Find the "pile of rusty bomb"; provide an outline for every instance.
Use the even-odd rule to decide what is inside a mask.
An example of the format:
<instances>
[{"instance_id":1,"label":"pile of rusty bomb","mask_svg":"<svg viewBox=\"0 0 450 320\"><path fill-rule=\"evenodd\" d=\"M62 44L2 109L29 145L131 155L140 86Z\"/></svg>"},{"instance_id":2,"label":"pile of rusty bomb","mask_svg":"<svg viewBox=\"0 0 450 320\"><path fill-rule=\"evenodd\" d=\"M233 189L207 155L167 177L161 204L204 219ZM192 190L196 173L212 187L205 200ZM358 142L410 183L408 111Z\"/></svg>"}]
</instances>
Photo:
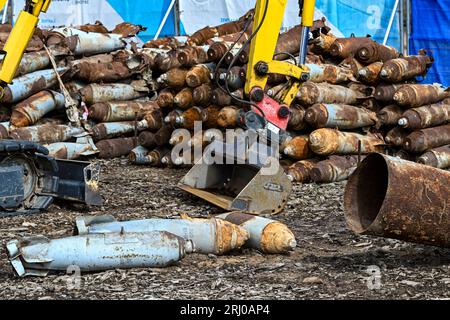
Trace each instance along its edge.
<instances>
[{"instance_id":1,"label":"pile of rusty bomb","mask_svg":"<svg viewBox=\"0 0 450 320\"><path fill-rule=\"evenodd\" d=\"M127 156L132 164L166 167L184 167L192 165L200 155L194 149L203 150L210 142L228 137L226 131L238 129L243 107L234 97L243 100L249 54L248 48L240 50L251 35L253 10L238 20L214 27L206 27L187 37L171 37L153 40L141 45L135 44L136 36L144 27L123 23L110 32L100 23L75 27L63 27L50 30L37 30L28 48L13 84L7 87L1 100L0 115L0 138L28 140L47 145L52 156L61 159L95 157L106 159ZM335 38L323 19L315 22L313 28L314 39L310 41L307 62L311 77L300 89L290 111L288 130L290 137L280 146L281 162L292 181L325 183L346 180L366 154L374 152L386 153L440 168L450 167L450 138L448 92L438 84L429 85L417 84L415 80L426 75L434 59L422 51L419 55L401 56L396 49L377 43L369 37ZM297 26L280 34L274 59L293 63L298 54L301 27ZM285 76L272 74L264 91L276 100L289 81ZM3 25L2 32L8 32L8 27Z\"/></svg>"}]
</instances>

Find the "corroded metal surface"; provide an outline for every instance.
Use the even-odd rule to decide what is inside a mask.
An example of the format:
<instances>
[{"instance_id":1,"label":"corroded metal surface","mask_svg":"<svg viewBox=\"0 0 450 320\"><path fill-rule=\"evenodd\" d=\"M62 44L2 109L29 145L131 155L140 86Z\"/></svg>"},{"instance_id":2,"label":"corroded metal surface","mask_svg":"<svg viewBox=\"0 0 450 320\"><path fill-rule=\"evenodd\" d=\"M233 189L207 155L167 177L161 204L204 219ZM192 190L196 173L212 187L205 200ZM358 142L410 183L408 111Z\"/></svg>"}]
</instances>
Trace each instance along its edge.
<instances>
[{"instance_id":1,"label":"corroded metal surface","mask_svg":"<svg viewBox=\"0 0 450 320\"><path fill-rule=\"evenodd\" d=\"M428 151L417 159L417 162L426 165L441 169L445 169L450 168L450 145L448 145L441 147L433 149L432 149Z\"/></svg>"},{"instance_id":2,"label":"corroded metal surface","mask_svg":"<svg viewBox=\"0 0 450 320\"><path fill-rule=\"evenodd\" d=\"M401 106L409 108L419 107L425 105L436 103L448 97L449 97L449 92L445 88L438 84L433 85L411 84L405 84L395 93L393 98L395 102Z\"/></svg>"},{"instance_id":3,"label":"corroded metal surface","mask_svg":"<svg viewBox=\"0 0 450 320\"><path fill-rule=\"evenodd\" d=\"M430 149L450 144L450 124L447 125L415 131L405 138L404 147L405 150L414 153L421 153L429 149Z\"/></svg>"},{"instance_id":4,"label":"corroded metal surface","mask_svg":"<svg viewBox=\"0 0 450 320\"><path fill-rule=\"evenodd\" d=\"M327 160L321 161L315 164L311 170L311 173L310 173L312 181L319 183L329 183L342 181L347 180L357 167L358 161L358 156L330 156Z\"/></svg>"},{"instance_id":5,"label":"corroded metal surface","mask_svg":"<svg viewBox=\"0 0 450 320\"><path fill-rule=\"evenodd\" d=\"M446 104L435 104L431 105L410 109L404 112L401 119L398 120L399 125L405 128L413 130L422 129L441 125L447 123L450 119L450 105Z\"/></svg>"},{"instance_id":6,"label":"corroded metal surface","mask_svg":"<svg viewBox=\"0 0 450 320\"><path fill-rule=\"evenodd\" d=\"M301 103L305 105L313 105L319 103L327 103L348 104L352 105L357 104L359 100L365 98L365 95L361 93L348 88L336 85L325 83L312 83L308 82L301 87L297 95L297 100Z\"/></svg>"},{"instance_id":7,"label":"corroded metal surface","mask_svg":"<svg viewBox=\"0 0 450 320\"><path fill-rule=\"evenodd\" d=\"M450 225L450 208L449 204L450 184L450 173L445 171L378 154L368 155L348 182L344 200L345 208L345 215L349 228L359 234L366 234L438 246L450 247L449 235Z\"/></svg>"}]
</instances>

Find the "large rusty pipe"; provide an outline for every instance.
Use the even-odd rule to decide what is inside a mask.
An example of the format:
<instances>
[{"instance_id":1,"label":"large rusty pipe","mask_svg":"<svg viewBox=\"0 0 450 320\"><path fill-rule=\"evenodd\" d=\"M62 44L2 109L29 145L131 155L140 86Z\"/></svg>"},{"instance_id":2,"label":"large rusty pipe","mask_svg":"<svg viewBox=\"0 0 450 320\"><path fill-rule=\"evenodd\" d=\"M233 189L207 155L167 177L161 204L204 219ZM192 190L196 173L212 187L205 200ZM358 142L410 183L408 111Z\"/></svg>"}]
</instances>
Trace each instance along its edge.
<instances>
[{"instance_id":1,"label":"large rusty pipe","mask_svg":"<svg viewBox=\"0 0 450 320\"><path fill-rule=\"evenodd\" d=\"M450 207L449 203L450 185L450 173L442 170L379 154L371 154L363 161L348 182L345 195L345 214L348 226L356 233L372 235L438 246L450 247Z\"/></svg>"}]
</instances>

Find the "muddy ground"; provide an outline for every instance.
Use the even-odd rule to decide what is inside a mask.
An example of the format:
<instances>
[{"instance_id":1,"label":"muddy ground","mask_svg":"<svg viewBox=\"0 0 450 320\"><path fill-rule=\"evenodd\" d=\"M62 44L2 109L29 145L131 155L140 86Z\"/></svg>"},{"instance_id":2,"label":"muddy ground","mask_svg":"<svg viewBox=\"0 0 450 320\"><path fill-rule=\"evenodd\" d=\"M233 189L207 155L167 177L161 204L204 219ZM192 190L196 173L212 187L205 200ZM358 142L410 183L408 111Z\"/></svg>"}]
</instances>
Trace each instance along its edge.
<instances>
[{"instance_id":1,"label":"muddy ground","mask_svg":"<svg viewBox=\"0 0 450 320\"><path fill-rule=\"evenodd\" d=\"M347 229L344 218L342 202L345 183L322 185L296 185L285 212L276 218L292 228L298 240L298 248L290 255L264 255L256 251L247 249L222 257L191 254L177 265L166 269L147 269L119 270L82 275L80 286L74 288L69 276L62 274L52 274L45 278L17 278L13 273L6 256L4 246L7 241L20 236L41 234L54 238L71 235L75 217L81 214L110 214L121 220L156 217L177 217L179 213L187 213L192 216L208 216L222 211L176 188L176 184L186 171L130 166L123 159L103 163L101 190L106 202L101 209L91 209L60 203L53 205L48 213L31 216L0 219L0 299L347 299L409 299L450 298L450 250L410 244L397 241L355 235ZM370 281L370 270L379 271L379 280Z\"/></svg>"}]
</instances>

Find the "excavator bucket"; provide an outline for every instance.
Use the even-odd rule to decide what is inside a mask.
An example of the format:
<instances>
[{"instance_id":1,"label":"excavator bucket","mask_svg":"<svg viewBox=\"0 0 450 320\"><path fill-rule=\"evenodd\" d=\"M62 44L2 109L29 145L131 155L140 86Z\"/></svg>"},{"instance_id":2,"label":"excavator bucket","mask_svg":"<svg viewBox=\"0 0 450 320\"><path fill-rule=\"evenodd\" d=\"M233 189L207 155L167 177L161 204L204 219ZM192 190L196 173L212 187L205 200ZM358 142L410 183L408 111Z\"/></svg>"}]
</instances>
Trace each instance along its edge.
<instances>
[{"instance_id":1,"label":"excavator bucket","mask_svg":"<svg viewBox=\"0 0 450 320\"><path fill-rule=\"evenodd\" d=\"M242 149L239 142L232 145L219 141L214 141L205 151L202 157L179 183L180 188L211 203L228 211L240 211L256 215L280 213L284 209L291 191L292 186L290 181L279 163L275 153L266 145L258 143L249 148ZM243 150L250 150L247 152L238 152ZM260 152L263 150L268 152Z\"/></svg>"}]
</instances>

